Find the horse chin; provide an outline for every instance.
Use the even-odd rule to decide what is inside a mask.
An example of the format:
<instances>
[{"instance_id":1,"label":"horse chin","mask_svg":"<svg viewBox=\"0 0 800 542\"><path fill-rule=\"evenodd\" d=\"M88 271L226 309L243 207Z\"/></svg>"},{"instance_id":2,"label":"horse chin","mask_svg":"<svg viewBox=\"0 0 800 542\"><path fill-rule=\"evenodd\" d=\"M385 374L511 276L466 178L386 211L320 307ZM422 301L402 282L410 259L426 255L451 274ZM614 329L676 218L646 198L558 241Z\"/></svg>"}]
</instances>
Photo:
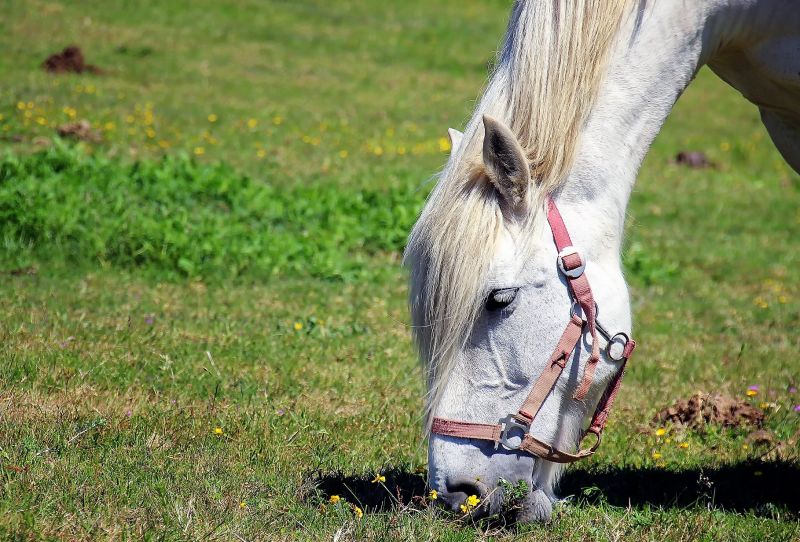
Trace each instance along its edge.
<instances>
[{"instance_id":1,"label":"horse chin","mask_svg":"<svg viewBox=\"0 0 800 542\"><path fill-rule=\"evenodd\" d=\"M520 523L547 522L551 519L553 507L553 503L543 490L539 489L529 493L522 503L521 509L516 516L516 521Z\"/></svg>"},{"instance_id":2,"label":"horse chin","mask_svg":"<svg viewBox=\"0 0 800 542\"><path fill-rule=\"evenodd\" d=\"M429 486L436 491L446 508L459 512L461 506L470 495L475 495L482 500L481 512L492 514L499 512L502 505L504 491L500 481L507 481L512 484L523 482L531 488L535 461L533 457L494 448L493 443L476 441L468 443L458 439L433 435L429 444Z\"/></svg>"}]
</instances>

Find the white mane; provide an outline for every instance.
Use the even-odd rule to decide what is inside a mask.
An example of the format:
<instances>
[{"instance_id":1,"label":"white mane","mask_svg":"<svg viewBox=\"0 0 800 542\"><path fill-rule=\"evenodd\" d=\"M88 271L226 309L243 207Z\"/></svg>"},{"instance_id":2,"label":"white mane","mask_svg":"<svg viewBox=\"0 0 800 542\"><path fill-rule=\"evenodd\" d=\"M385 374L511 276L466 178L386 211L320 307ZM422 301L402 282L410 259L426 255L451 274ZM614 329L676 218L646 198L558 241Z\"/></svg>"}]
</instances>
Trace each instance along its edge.
<instances>
[{"instance_id":1,"label":"white mane","mask_svg":"<svg viewBox=\"0 0 800 542\"><path fill-rule=\"evenodd\" d=\"M483 132L481 120L483 114L488 114L504 122L514 132L532 164L534 183L533 209L540 209L542 198L560 185L573 163L579 135L591 109L607 65L608 56L623 17L628 13L633 0L518 0L514 6L496 69L465 132L463 141L443 171L411 233L404 260L410 268L410 301L415 337L427 377L426 413L428 418L435 408L454 362L469 336L474 321L486 295L485 283L503 221L496 191L486 177L481 158ZM534 226L535 211L522 226L526 231Z\"/></svg>"}]
</instances>

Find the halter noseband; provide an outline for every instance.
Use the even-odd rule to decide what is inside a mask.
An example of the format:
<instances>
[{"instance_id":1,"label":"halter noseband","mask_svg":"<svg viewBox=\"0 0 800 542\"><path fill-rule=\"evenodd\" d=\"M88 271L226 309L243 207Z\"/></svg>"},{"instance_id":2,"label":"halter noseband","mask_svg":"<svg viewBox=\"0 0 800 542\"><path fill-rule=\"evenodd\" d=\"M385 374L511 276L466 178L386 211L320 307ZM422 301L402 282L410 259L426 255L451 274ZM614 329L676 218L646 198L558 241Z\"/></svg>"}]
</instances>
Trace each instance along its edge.
<instances>
[{"instance_id":1,"label":"halter noseband","mask_svg":"<svg viewBox=\"0 0 800 542\"><path fill-rule=\"evenodd\" d=\"M584 273L586 263L577 249L573 246L567 229L554 200L547 198L547 217L558 252L558 268L567 279L573 300L569 321L545 368L516 414L511 414L501 419L499 424L474 423L437 417L433 419L431 432L443 436L491 441L508 450L519 450L556 463L570 463L592 455L600 445L602 432L606 424L612 405L621 385L627 361L635 350L636 342L623 332L611 336L597 320L597 309L588 280ZM532 422L564 369L583 334L586 326L592 337L592 350L580 384L573 397L577 401L584 400L592 384L596 367L600 357L599 333L607 341L606 354L611 360L621 362L619 369L608 385L595 410L590 424L578 444L590 433L596 437L596 441L592 446L573 453L561 451L535 438L530 432ZM623 347L621 355L617 358L610 353L612 345L621 343ZM515 435L522 437L518 445L508 440ZM577 314L576 307L580 307L583 317Z\"/></svg>"}]
</instances>

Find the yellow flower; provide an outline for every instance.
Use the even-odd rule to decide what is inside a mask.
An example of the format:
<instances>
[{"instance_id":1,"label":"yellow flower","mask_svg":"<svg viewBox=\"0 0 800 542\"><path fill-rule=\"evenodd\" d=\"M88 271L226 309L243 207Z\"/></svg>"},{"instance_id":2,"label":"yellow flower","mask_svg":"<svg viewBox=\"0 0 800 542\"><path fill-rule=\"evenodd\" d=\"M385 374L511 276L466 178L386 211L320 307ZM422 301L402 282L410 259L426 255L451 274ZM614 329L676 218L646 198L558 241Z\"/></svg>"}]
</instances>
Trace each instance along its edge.
<instances>
[{"instance_id":1,"label":"yellow flower","mask_svg":"<svg viewBox=\"0 0 800 542\"><path fill-rule=\"evenodd\" d=\"M378 146L374 148L373 152L375 156L382 156L384 152L382 148L383 147Z\"/></svg>"},{"instance_id":2,"label":"yellow flower","mask_svg":"<svg viewBox=\"0 0 800 542\"><path fill-rule=\"evenodd\" d=\"M340 158L347 158L348 154L348 151L344 149L343 149L339 151L339 154Z\"/></svg>"},{"instance_id":3,"label":"yellow flower","mask_svg":"<svg viewBox=\"0 0 800 542\"><path fill-rule=\"evenodd\" d=\"M246 502L243 501L239 503L239 507L240 509L244 509L248 507L247 506Z\"/></svg>"},{"instance_id":4,"label":"yellow flower","mask_svg":"<svg viewBox=\"0 0 800 542\"><path fill-rule=\"evenodd\" d=\"M158 143L159 147L166 149L170 147L170 145L169 141L165 140L160 140Z\"/></svg>"},{"instance_id":5,"label":"yellow flower","mask_svg":"<svg viewBox=\"0 0 800 542\"><path fill-rule=\"evenodd\" d=\"M745 392L748 397L752 397L757 395L758 391L753 389L749 389Z\"/></svg>"},{"instance_id":6,"label":"yellow flower","mask_svg":"<svg viewBox=\"0 0 800 542\"><path fill-rule=\"evenodd\" d=\"M377 474L373 480L372 479L372 483L382 483L386 482L386 477L380 474Z\"/></svg>"},{"instance_id":7,"label":"yellow flower","mask_svg":"<svg viewBox=\"0 0 800 542\"><path fill-rule=\"evenodd\" d=\"M127 123L131 124L135 122L135 118L134 116L129 114L130 115L127 115L125 119Z\"/></svg>"},{"instance_id":8,"label":"yellow flower","mask_svg":"<svg viewBox=\"0 0 800 542\"><path fill-rule=\"evenodd\" d=\"M658 437L660 437L666 434L666 429L664 428L659 428L655 431L655 435Z\"/></svg>"},{"instance_id":9,"label":"yellow flower","mask_svg":"<svg viewBox=\"0 0 800 542\"><path fill-rule=\"evenodd\" d=\"M213 431L215 435L222 435L223 433L223 429L220 427L215 427Z\"/></svg>"},{"instance_id":10,"label":"yellow flower","mask_svg":"<svg viewBox=\"0 0 800 542\"><path fill-rule=\"evenodd\" d=\"M437 490L431 490L429 493L429 498L432 500L437 500L438 498L438 494Z\"/></svg>"},{"instance_id":11,"label":"yellow flower","mask_svg":"<svg viewBox=\"0 0 800 542\"><path fill-rule=\"evenodd\" d=\"M282 117L280 116L274 116L272 120L273 124L276 125L280 125L282 122Z\"/></svg>"},{"instance_id":12,"label":"yellow flower","mask_svg":"<svg viewBox=\"0 0 800 542\"><path fill-rule=\"evenodd\" d=\"M24 102L20 101L17 104L17 109L19 110L23 110L26 108L26 104Z\"/></svg>"},{"instance_id":13,"label":"yellow flower","mask_svg":"<svg viewBox=\"0 0 800 542\"><path fill-rule=\"evenodd\" d=\"M293 326L296 331L299 331L303 329L303 325L302 323L298 321L299 322L295 322Z\"/></svg>"},{"instance_id":14,"label":"yellow flower","mask_svg":"<svg viewBox=\"0 0 800 542\"><path fill-rule=\"evenodd\" d=\"M403 146L401 146L397 148L397 154L402 156L406 154L406 148Z\"/></svg>"},{"instance_id":15,"label":"yellow flower","mask_svg":"<svg viewBox=\"0 0 800 542\"><path fill-rule=\"evenodd\" d=\"M40 116L36 118L36 122L40 125L44 125L47 124L47 120L43 117Z\"/></svg>"},{"instance_id":16,"label":"yellow flower","mask_svg":"<svg viewBox=\"0 0 800 542\"><path fill-rule=\"evenodd\" d=\"M679 447L683 449L687 449L689 447L689 443L687 442L681 442L679 445Z\"/></svg>"},{"instance_id":17,"label":"yellow flower","mask_svg":"<svg viewBox=\"0 0 800 542\"><path fill-rule=\"evenodd\" d=\"M107 131L111 131L116 129L116 126L114 122L109 121L104 124L104 129Z\"/></svg>"},{"instance_id":18,"label":"yellow flower","mask_svg":"<svg viewBox=\"0 0 800 542\"><path fill-rule=\"evenodd\" d=\"M338 495L331 495L329 498L329 502L332 504L337 504L340 500L340 496Z\"/></svg>"},{"instance_id":19,"label":"yellow flower","mask_svg":"<svg viewBox=\"0 0 800 542\"><path fill-rule=\"evenodd\" d=\"M460 505L460 509L462 513L468 513L474 509L481 501L476 495L470 495L467 499L464 504Z\"/></svg>"},{"instance_id":20,"label":"yellow flower","mask_svg":"<svg viewBox=\"0 0 800 542\"><path fill-rule=\"evenodd\" d=\"M253 118L249 118L247 122L247 126L251 129L257 128L256 127L258 123L257 119Z\"/></svg>"},{"instance_id":21,"label":"yellow flower","mask_svg":"<svg viewBox=\"0 0 800 542\"><path fill-rule=\"evenodd\" d=\"M197 156L201 156L205 153L205 149L203 147L199 146L194 148L194 154Z\"/></svg>"},{"instance_id":22,"label":"yellow flower","mask_svg":"<svg viewBox=\"0 0 800 542\"><path fill-rule=\"evenodd\" d=\"M442 137L438 139L438 143L439 149L441 152L446 152L450 151L451 147L451 145L449 139L444 137Z\"/></svg>"},{"instance_id":23,"label":"yellow flower","mask_svg":"<svg viewBox=\"0 0 800 542\"><path fill-rule=\"evenodd\" d=\"M146 130L146 134L148 138L155 138L156 134L155 130L151 129L153 128L149 128Z\"/></svg>"},{"instance_id":24,"label":"yellow flower","mask_svg":"<svg viewBox=\"0 0 800 542\"><path fill-rule=\"evenodd\" d=\"M658 452L653 452L652 457L655 460L661 459L662 458L662 454Z\"/></svg>"},{"instance_id":25,"label":"yellow flower","mask_svg":"<svg viewBox=\"0 0 800 542\"><path fill-rule=\"evenodd\" d=\"M212 113L213 114L209 114L207 117L208 122L213 123L217 121L218 120L218 116L217 115Z\"/></svg>"},{"instance_id":26,"label":"yellow flower","mask_svg":"<svg viewBox=\"0 0 800 542\"><path fill-rule=\"evenodd\" d=\"M363 516L363 511L360 507L356 506L354 506L353 509L353 511L355 515L358 519L361 519Z\"/></svg>"},{"instance_id":27,"label":"yellow flower","mask_svg":"<svg viewBox=\"0 0 800 542\"><path fill-rule=\"evenodd\" d=\"M729 151L730 149L730 143L726 141L724 141L720 143L720 149L725 152Z\"/></svg>"},{"instance_id":28,"label":"yellow flower","mask_svg":"<svg viewBox=\"0 0 800 542\"><path fill-rule=\"evenodd\" d=\"M266 155L266 150L262 149L259 149L256 153L257 157L260 158L264 158Z\"/></svg>"},{"instance_id":29,"label":"yellow flower","mask_svg":"<svg viewBox=\"0 0 800 542\"><path fill-rule=\"evenodd\" d=\"M749 448L750 447L746 444L743 444L742 447L743 450L748 450Z\"/></svg>"}]
</instances>

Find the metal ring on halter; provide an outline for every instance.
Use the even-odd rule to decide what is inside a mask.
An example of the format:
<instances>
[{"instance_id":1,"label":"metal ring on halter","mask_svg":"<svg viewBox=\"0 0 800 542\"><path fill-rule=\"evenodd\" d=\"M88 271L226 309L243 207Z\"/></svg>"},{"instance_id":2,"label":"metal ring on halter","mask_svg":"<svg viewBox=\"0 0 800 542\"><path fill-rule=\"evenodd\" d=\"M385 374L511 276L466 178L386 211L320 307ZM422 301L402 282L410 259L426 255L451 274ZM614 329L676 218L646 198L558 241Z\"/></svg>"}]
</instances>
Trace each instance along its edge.
<instances>
[{"instance_id":1,"label":"metal ring on halter","mask_svg":"<svg viewBox=\"0 0 800 542\"><path fill-rule=\"evenodd\" d=\"M570 317L577 315L577 309L581 309L583 313L582 308L577 300L573 299L570 312ZM597 325L599 326L599 322L597 320L599 313L599 306L595 301L595 320ZM582 314L581 319L586 323L586 319ZM600 329L601 333L605 331Z\"/></svg>"},{"instance_id":2,"label":"metal ring on halter","mask_svg":"<svg viewBox=\"0 0 800 542\"><path fill-rule=\"evenodd\" d=\"M592 434L596 437L596 441L593 446L589 450L594 453L599 447L601 443L602 435L601 430L596 430L591 427L585 431L583 439L588 434Z\"/></svg>"},{"instance_id":3,"label":"metal ring on halter","mask_svg":"<svg viewBox=\"0 0 800 542\"><path fill-rule=\"evenodd\" d=\"M607 355L611 360L616 361L622 361L626 358L624 354L627 346L630 340L630 338L626 333L622 332L618 332L610 338L607 343L605 350ZM612 345L617 344L618 339L621 339L621 343L622 347L621 354L617 357L611 354L611 349Z\"/></svg>"},{"instance_id":4,"label":"metal ring on halter","mask_svg":"<svg viewBox=\"0 0 800 542\"><path fill-rule=\"evenodd\" d=\"M623 332L619 332L613 335L612 335L602 326L598 319L595 320L596 329L607 342L605 349L606 355L613 361L623 361L625 358L624 353L627 345L630 340L629 335ZM620 342L622 346L622 353L618 356L614 356L611 351L611 347ZM576 300L573 300L570 313L571 317L575 315L580 305ZM595 315L599 314L599 308L596 302L595 305Z\"/></svg>"}]
</instances>

